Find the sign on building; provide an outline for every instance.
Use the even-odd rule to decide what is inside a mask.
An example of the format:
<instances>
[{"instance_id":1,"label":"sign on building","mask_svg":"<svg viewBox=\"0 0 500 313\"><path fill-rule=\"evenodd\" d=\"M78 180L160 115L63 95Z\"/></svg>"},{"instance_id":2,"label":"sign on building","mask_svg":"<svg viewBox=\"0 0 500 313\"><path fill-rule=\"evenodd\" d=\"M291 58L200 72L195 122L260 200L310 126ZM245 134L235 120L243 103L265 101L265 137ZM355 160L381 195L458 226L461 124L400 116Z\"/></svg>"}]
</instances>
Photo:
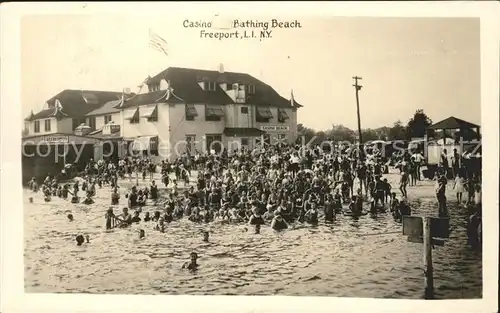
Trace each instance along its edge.
<instances>
[{"instance_id":1,"label":"sign on building","mask_svg":"<svg viewBox=\"0 0 500 313\"><path fill-rule=\"evenodd\" d=\"M264 125L266 126L262 126L259 128L263 131L289 131L289 126L278 126Z\"/></svg>"},{"instance_id":2,"label":"sign on building","mask_svg":"<svg viewBox=\"0 0 500 313\"><path fill-rule=\"evenodd\" d=\"M51 136L44 136L42 140L43 141L49 143L68 143L69 141L69 136L63 136L53 135Z\"/></svg>"}]
</instances>

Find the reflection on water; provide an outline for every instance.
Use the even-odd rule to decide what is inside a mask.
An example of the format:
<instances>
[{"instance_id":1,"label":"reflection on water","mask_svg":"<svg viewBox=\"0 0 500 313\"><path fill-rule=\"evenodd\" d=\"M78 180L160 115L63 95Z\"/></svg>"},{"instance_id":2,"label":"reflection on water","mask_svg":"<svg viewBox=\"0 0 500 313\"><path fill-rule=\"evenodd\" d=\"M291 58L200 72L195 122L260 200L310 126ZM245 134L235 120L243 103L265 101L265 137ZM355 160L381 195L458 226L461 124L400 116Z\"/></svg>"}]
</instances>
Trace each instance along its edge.
<instances>
[{"instance_id":1,"label":"reflection on water","mask_svg":"<svg viewBox=\"0 0 500 313\"><path fill-rule=\"evenodd\" d=\"M390 298L421 298L423 293L423 253L421 244L407 242L401 234L359 236L365 234L401 231L401 225L394 222L387 213L375 218L363 216L356 220L351 217L338 216L337 221L331 224L321 224L315 228L299 226L281 233L276 233L267 226L262 227L261 234L255 234L242 225L194 224L186 220L172 222L165 233L153 232L153 223L140 223L128 229L104 230L104 212L109 204L108 189L97 190L96 205L74 205L55 197L51 203L42 203L41 194L36 195L34 204L28 203L29 192L25 191L25 286L27 292L68 292L140 294L284 295L338 296ZM454 230L444 246L433 250L435 291L438 298L480 298L482 292L481 255L466 246L465 211L451 208L451 224ZM436 214L430 183L420 183L429 185L409 189L410 198L418 195L419 201L412 201L415 214ZM192 251L198 252L200 268L196 273L180 270ZM90 235L90 243L77 248L74 238L80 232ZM210 243L202 242L202 230L210 230ZM146 238L139 240L138 228L146 230ZM66 216L70 211L76 220L69 222ZM144 211L155 211L153 207L146 207Z\"/></svg>"}]
</instances>

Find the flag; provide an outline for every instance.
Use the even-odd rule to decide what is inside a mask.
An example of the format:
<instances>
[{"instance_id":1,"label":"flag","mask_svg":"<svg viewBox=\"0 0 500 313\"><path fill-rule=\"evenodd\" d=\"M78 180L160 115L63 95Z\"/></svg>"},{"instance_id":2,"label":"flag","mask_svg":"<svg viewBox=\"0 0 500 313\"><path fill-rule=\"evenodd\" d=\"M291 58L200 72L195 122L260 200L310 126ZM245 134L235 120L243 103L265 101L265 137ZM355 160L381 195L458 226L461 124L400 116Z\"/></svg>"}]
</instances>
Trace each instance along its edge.
<instances>
[{"instance_id":1,"label":"flag","mask_svg":"<svg viewBox=\"0 0 500 313\"><path fill-rule=\"evenodd\" d=\"M154 49L168 56L168 51L167 53L168 47L167 49L168 45L167 41L155 33L150 29L149 32L149 46Z\"/></svg>"},{"instance_id":2,"label":"flag","mask_svg":"<svg viewBox=\"0 0 500 313\"><path fill-rule=\"evenodd\" d=\"M293 88L291 91L291 100L290 98L291 106L294 107L295 105L294 97L293 92Z\"/></svg>"}]
</instances>

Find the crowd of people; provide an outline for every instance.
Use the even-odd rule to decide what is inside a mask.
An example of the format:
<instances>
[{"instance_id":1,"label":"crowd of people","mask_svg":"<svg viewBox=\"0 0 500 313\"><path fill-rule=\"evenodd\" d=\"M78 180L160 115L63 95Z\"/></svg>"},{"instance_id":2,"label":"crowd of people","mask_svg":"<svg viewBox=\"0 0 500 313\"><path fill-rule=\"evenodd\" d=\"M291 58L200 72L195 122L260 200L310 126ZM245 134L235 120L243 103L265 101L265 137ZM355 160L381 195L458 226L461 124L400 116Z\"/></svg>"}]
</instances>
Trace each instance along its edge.
<instances>
[{"instance_id":1,"label":"crowd of people","mask_svg":"<svg viewBox=\"0 0 500 313\"><path fill-rule=\"evenodd\" d=\"M373 216L388 211L395 221L401 222L403 216L412 214L408 200L407 185L412 186L422 179L421 174L424 158L419 152L411 154L406 151L395 156L393 164L400 172L399 188L393 188L384 175L388 173L391 160L383 156L379 150L374 149L368 153L356 153L344 154L339 151L323 152L319 148L305 149L298 146L269 146L265 149L243 150L234 152L185 154L173 161L163 160L157 164L149 157L133 158L124 158L116 162L90 160L85 169L82 180L76 180L72 183L59 183L56 178L48 176L41 186L45 201L50 202L52 197L71 198L72 203L93 204L97 186L111 188L110 207L105 216L107 229L127 227L134 223L145 222L155 223L154 230L165 232L169 223L177 219L186 218L195 223L249 223L258 234L262 225L269 224L273 230L283 230L299 223L317 225L322 218L326 224L334 222L338 213L356 218L368 214ZM457 194L457 199L461 204L463 191L468 190L468 204L476 202L475 223L480 227L477 221L480 211L480 179L476 174L468 175L466 167L453 165L452 170L457 173L453 184ZM435 176L439 216L447 216L446 199L447 171L449 167L444 157ZM137 182L124 194L127 204L120 214L115 214L114 208L122 203L119 182L128 180ZM161 173L161 183L165 188L159 188L154 179L156 172ZM150 180L150 187L139 188L138 180ZM146 204L155 207L153 214L142 212ZM31 190L38 191L38 182L34 178L30 183ZM85 192L85 198L80 202L79 191ZM197 171L196 179L191 179L193 171Z\"/></svg>"}]
</instances>

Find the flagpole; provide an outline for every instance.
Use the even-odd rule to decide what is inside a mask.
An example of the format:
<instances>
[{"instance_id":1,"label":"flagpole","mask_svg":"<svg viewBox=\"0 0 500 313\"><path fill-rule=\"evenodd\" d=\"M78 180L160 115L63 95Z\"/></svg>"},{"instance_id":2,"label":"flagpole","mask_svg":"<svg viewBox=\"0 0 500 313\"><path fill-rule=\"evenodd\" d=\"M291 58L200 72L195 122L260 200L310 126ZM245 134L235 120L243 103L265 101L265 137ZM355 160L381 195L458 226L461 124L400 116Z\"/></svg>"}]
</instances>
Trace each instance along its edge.
<instances>
[{"instance_id":1,"label":"flagpole","mask_svg":"<svg viewBox=\"0 0 500 313\"><path fill-rule=\"evenodd\" d=\"M125 130L124 123L124 103L125 99L124 92L125 91L123 87L122 90L122 99L120 104L121 116L121 131L120 129L122 136L122 148L121 146L122 154L123 154L122 157L124 157L128 156L127 150L128 150L126 146L124 128Z\"/></svg>"}]
</instances>

